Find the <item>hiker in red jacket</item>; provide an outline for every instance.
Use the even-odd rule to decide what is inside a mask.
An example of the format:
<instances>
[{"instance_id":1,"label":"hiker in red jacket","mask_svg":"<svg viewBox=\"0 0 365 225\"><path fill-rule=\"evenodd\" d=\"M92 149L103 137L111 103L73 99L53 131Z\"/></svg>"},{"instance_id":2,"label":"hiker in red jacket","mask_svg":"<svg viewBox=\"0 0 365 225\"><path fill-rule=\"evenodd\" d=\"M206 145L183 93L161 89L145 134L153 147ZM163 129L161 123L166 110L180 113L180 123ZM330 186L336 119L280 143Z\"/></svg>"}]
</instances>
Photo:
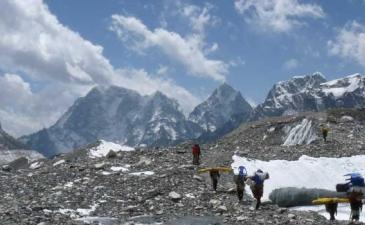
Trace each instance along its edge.
<instances>
[{"instance_id":1,"label":"hiker in red jacket","mask_svg":"<svg viewBox=\"0 0 365 225\"><path fill-rule=\"evenodd\" d=\"M198 144L196 144L192 147L193 161L193 165L199 165L200 161L199 163L200 154L201 154L200 148Z\"/></svg>"}]
</instances>

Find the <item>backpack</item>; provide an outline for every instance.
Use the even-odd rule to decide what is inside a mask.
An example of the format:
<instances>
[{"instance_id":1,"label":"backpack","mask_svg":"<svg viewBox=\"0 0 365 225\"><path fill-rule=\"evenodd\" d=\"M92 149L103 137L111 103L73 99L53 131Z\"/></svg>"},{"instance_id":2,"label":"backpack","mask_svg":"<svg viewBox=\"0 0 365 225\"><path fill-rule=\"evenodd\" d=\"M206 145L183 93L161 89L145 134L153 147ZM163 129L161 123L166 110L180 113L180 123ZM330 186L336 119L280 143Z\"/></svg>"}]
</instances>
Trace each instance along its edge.
<instances>
[{"instance_id":1,"label":"backpack","mask_svg":"<svg viewBox=\"0 0 365 225\"><path fill-rule=\"evenodd\" d=\"M255 183L256 185L260 185L264 183L264 178L262 173L258 173L256 172L252 179Z\"/></svg>"},{"instance_id":2,"label":"backpack","mask_svg":"<svg viewBox=\"0 0 365 225\"><path fill-rule=\"evenodd\" d=\"M364 179L362 175L358 173L351 173L353 174L348 174L345 176L350 176L350 178L346 179L350 181L351 186L356 186L365 187L365 183Z\"/></svg>"},{"instance_id":3,"label":"backpack","mask_svg":"<svg viewBox=\"0 0 365 225\"><path fill-rule=\"evenodd\" d=\"M247 171L245 167L243 166L239 166L238 170L239 168L239 174L238 175L242 177L246 177L247 175Z\"/></svg>"}]
</instances>

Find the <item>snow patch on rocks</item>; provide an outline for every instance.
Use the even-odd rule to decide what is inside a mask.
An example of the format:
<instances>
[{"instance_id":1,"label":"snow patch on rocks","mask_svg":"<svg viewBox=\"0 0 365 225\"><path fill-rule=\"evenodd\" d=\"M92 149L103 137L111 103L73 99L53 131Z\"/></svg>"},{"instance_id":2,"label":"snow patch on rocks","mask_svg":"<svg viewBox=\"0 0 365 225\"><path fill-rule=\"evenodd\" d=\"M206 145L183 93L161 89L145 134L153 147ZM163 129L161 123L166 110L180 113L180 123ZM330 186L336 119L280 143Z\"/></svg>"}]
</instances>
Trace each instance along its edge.
<instances>
[{"instance_id":1,"label":"snow patch on rocks","mask_svg":"<svg viewBox=\"0 0 365 225\"><path fill-rule=\"evenodd\" d=\"M156 174L152 171L143 171L141 172L137 172L129 173L129 175L138 176L144 176L142 175L148 176Z\"/></svg>"},{"instance_id":2,"label":"snow patch on rocks","mask_svg":"<svg viewBox=\"0 0 365 225\"><path fill-rule=\"evenodd\" d=\"M109 169L115 172L120 172L118 171L124 172L129 171L129 169L130 165L125 165L124 167L120 166L113 166Z\"/></svg>"},{"instance_id":3,"label":"snow patch on rocks","mask_svg":"<svg viewBox=\"0 0 365 225\"><path fill-rule=\"evenodd\" d=\"M29 167L31 169L36 169L40 168L43 164L43 162L41 162L35 161L37 162L33 162Z\"/></svg>"},{"instance_id":4,"label":"snow patch on rocks","mask_svg":"<svg viewBox=\"0 0 365 225\"><path fill-rule=\"evenodd\" d=\"M89 210L88 208L81 208L75 210L79 213L79 214L83 216L87 216L91 214L91 213L95 211L98 206L98 204L93 204L95 205L90 206Z\"/></svg>"},{"instance_id":5,"label":"snow patch on rocks","mask_svg":"<svg viewBox=\"0 0 365 225\"><path fill-rule=\"evenodd\" d=\"M1 150L0 153L0 165L4 165L16 160L22 157L25 157L30 162L32 162L40 159L44 159L44 156L36 151L28 150ZM1 148L1 143L0 145L0 150Z\"/></svg>"},{"instance_id":6,"label":"snow patch on rocks","mask_svg":"<svg viewBox=\"0 0 365 225\"><path fill-rule=\"evenodd\" d=\"M60 160L56 162L52 165L55 166L60 165L66 162L65 160Z\"/></svg>"},{"instance_id":7,"label":"snow patch on rocks","mask_svg":"<svg viewBox=\"0 0 365 225\"><path fill-rule=\"evenodd\" d=\"M132 147L117 144L112 142L108 142L103 140L101 140L99 145L95 147L90 149L89 153L89 157L91 158L95 158L106 157L110 151L118 152L123 151L132 151L136 150Z\"/></svg>"}]
</instances>

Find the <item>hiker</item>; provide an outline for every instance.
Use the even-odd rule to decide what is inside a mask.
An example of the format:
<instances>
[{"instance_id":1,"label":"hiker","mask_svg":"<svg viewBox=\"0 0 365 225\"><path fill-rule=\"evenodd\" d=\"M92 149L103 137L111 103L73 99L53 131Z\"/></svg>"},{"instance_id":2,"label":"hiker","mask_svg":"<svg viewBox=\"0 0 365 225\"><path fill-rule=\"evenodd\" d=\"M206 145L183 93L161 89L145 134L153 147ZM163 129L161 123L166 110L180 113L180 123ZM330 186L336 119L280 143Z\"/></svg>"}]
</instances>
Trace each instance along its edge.
<instances>
[{"instance_id":1,"label":"hiker","mask_svg":"<svg viewBox=\"0 0 365 225\"><path fill-rule=\"evenodd\" d=\"M261 202L261 198L263 195L264 181L267 179L269 179L269 175L266 171L265 173L260 169L258 169L255 173L255 174L247 178L247 182L249 185L253 194L253 195L257 202L256 203L256 210L259 209Z\"/></svg>"},{"instance_id":2,"label":"hiker","mask_svg":"<svg viewBox=\"0 0 365 225\"><path fill-rule=\"evenodd\" d=\"M347 194L349 199L351 210L350 220L351 222L355 222L359 221L360 217L360 212L362 209L363 204L362 201L363 196L365 192L365 184L364 179L362 175L358 173L351 173L344 176L349 176L351 177L346 180L349 180L349 188Z\"/></svg>"},{"instance_id":3,"label":"hiker","mask_svg":"<svg viewBox=\"0 0 365 225\"><path fill-rule=\"evenodd\" d=\"M362 197L364 195L360 192L350 192L348 195L349 200L351 209L350 220L350 222L355 222L359 221L360 217L360 212L362 209L363 204L362 203Z\"/></svg>"},{"instance_id":4,"label":"hiker","mask_svg":"<svg viewBox=\"0 0 365 225\"><path fill-rule=\"evenodd\" d=\"M234 182L236 183L236 187L237 195L240 203L241 201L242 203L243 197L245 186L245 182L247 174L247 172L244 166L239 166L238 170L238 174L235 174L234 177Z\"/></svg>"},{"instance_id":5,"label":"hiker","mask_svg":"<svg viewBox=\"0 0 365 225\"><path fill-rule=\"evenodd\" d=\"M321 131L324 142L327 142L327 137L329 130L329 128L324 126L322 123L321 127Z\"/></svg>"},{"instance_id":6,"label":"hiker","mask_svg":"<svg viewBox=\"0 0 365 225\"><path fill-rule=\"evenodd\" d=\"M199 144L195 144L192 148L193 160L193 165L198 165L200 164L199 160L200 156L201 153Z\"/></svg>"},{"instance_id":7,"label":"hiker","mask_svg":"<svg viewBox=\"0 0 365 225\"><path fill-rule=\"evenodd\" d=\"M211 178L214 191L217 191L217 187L219 176L220 178L219 170L217 169L211 169L209 173Z\"/></svg>"},{"instance_id":8,"label":"hiker","mask_svg":"<svg viewBox=\"0 0 365 225\"><path fill-rule=\"evenodd\" d=\"M335 220L335 215L337 215L337 210L338 204L337 202L335 203L329 203L325 204L325 208L326 210L330 215L330 220L333 221Z\"/></svg>"}]
</instances>

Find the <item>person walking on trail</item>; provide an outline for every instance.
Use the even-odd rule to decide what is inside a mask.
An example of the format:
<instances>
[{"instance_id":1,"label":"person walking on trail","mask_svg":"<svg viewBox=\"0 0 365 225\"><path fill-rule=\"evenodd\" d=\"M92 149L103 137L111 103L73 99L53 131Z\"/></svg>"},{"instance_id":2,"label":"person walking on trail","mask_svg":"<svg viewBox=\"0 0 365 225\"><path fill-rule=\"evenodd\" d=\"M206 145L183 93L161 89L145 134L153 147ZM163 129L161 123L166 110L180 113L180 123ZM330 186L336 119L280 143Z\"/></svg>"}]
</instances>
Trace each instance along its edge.
<instances>
[{"instance_id":1,"label":"person walking on trail","mask_svg":"<svg viewBox=\"0 0 365 225\"><path fill-rule=\"evenodd\" d=\"M348 182L349 188L347 193L349 200L351 209L350 220L352 222L358 222L360 218L360 212L362 209L363 204L362 201L365 191L365 183L364 179L362 175L358 173L353 173L345 175L351 177L346 180L349 180L349 184Z\"/></svg>"},{"instance_id":2,"label":"person walking on trail","mask_svg":"<svg viewBox=\"0 0 365 225\"><path fill-rule=\"evenodd\" d=\"M328 203L324 205L326 206L325 207L326 211L330 214L330 220L333 221L335 220L335 215L337 215L337 211L338 203Z\"/></svg>"},{"instance_id":3,"label":"person walking on trail","mask_svg":"<svg viewBox=\"0 0 365 225\"><path fill-rule=\"evenodd\" d=\"M350 222L358 222L360 218L360 212L362 209L363 204L362 201L363 194L359 192L352 192L348 194L349 201L350 203L351 211L350 218Z\"/></svg>"},{"instance_id":4,"label":"person walking on trail","mask_svg":"<svg viewBox=\"0 0 365 225\"><path fill-rule=\"evenodd\" d=\"M217 191L217 187L219 176L220 178L219 170L217 169L211 169L209 172L211 180L212 180L212 184L214 191Z\"/></svg>"},{"instance_id":5,"label":"person walking on trail","mask_svg":"<svg viewBox=\"0 0 365 225\"><path fill-rule=\"evenodd\" d=\"M321 131L324 142L327 142L327 138L329 130L329 128L324 126L322 123L321 127Z\"/></svg>"},{"instance_id":6,"label":"person walking on trail","mask_svg":"<svg viewBox=\"0 0 365 225\"><path fill-rule=\"evenodd\" d=\"M238 174L235 174L234 177L234 181L236 184L237 197L241 203L243 199L243 196L245 188L245 182L247 175L247 171L245 167L243 166L239 166L238 170Z\"/></svg>"},{"instance_id":7,"label":"person walking on trail","mask_svg":"<svg viewBox=\"0 0 365 225\"><path fill-rule=\"evenodd\" d=\"M198 165L201 163L199 162L200 158L201 152L199 144L195 144L192 148L193 160L193 165Z\"/></svg>"},{"instance_id":8,"label":"person walking on trail","mask_svg":"<svg viewBox=\"0 0 365 225\"><path fill-rule=\"evenodd\" d=\"M264 181L267 179L269 179L269 174L266 172L264 172L260 169L258 169L255 173L254 175L250 176L247 178L247 182L249 185L254 197L256 200L256 210L259 209L259 208L261 204L261 199L263 195Z\"/></svg>"}]
</instances>

